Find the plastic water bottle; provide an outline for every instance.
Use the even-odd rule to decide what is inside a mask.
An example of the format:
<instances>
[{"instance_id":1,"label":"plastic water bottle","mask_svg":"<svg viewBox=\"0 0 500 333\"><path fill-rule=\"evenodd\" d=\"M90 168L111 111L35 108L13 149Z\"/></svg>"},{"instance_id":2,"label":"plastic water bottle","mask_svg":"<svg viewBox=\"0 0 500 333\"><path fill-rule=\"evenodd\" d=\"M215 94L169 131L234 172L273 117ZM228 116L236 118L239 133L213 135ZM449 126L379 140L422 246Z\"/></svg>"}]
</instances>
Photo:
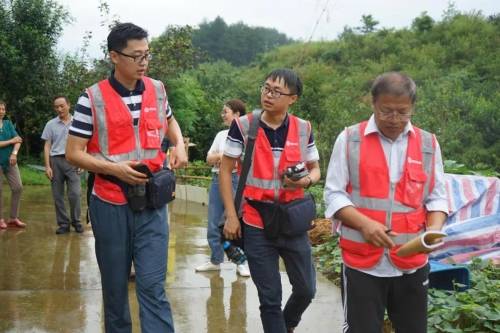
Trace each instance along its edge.
<instances>
[{"instance_id":1,"label":"plastic water bottle","mask_svg":"<svg viewBox=\"0 0 500 333\"><path fill-rule=\"evenodd\" d=\"M247 260L246 256L241 248L232 244L231 242L227 240L223 242L223 248L229 260L238 265L242 264Z\"/></svg>"}]
</instances>

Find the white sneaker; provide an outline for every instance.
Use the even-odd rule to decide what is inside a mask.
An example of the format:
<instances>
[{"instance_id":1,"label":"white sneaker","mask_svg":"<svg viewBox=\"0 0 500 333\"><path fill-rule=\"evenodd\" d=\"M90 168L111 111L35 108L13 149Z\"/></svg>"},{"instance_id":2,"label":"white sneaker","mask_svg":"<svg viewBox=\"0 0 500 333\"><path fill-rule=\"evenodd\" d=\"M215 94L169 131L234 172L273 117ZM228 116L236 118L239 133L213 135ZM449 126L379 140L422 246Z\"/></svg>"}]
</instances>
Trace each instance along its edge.
<instances>
[{"instance_id":1,"label":"white sneaker","mask_svg":"<svg viewBox=\"0 0 500 333\"><path fill-rule=\"evenodd\" d=\"M213 271L221 270L220 269L220 264L214 264L209 261L210 262L208 262L197 267L195 269L196 272Z\"/></svg>"},{"instance_id":2,"label":"white sneaker","mask_svg":"<svg viewBox=\"0 0 500 333\"><path fill-rule=\"evenodd\" d=\"M243 277L250 277L250 272L248 268L245 264L239 264L241 265L237 265L237 274L238 274Z\"/></svg>"}]
</instances>

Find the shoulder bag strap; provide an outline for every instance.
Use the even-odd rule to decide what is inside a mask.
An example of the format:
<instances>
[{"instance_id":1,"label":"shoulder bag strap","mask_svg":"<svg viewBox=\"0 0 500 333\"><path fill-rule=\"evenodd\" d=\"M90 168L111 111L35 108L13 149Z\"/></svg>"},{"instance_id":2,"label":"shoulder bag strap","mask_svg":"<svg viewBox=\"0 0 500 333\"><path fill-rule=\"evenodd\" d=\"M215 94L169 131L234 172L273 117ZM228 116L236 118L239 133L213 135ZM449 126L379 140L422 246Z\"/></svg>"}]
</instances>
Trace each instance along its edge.
<instances>
[{"instance_id":1,"label":"shoulder bag strap","mask_svg":"<svg viewBox=\"0 0 500 333\"><path fill-rule=\"evenodd\" d=\"M234 201L236 210L239 216L242 199L243 192L249 171L251 163L253 150L261 116L262 111L258 111L253 113L252 120L249 129L247 141L242 168Z\"/></svg>"}]
</instances>

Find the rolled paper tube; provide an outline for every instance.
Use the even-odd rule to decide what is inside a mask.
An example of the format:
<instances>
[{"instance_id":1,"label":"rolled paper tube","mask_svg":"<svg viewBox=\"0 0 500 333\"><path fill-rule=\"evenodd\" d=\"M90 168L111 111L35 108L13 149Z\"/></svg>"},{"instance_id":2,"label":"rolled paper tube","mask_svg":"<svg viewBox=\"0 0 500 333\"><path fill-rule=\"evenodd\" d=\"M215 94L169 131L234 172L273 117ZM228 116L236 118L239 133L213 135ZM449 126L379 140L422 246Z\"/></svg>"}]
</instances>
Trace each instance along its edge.
<instances>
[{"instance_id":1,"label":"rolled paper tube","mask_svg":"<svg viewBox=\"0 0 500 333\"><path fill-rule=\"evenodd\" d=\"M430 252L444 243L443 238L448 235L441 231L435 231L431 230L424 233L404 244L399 248L396 254L401 257L405 257L419 253L426 253Z\"/></svg>"}]
</instances>

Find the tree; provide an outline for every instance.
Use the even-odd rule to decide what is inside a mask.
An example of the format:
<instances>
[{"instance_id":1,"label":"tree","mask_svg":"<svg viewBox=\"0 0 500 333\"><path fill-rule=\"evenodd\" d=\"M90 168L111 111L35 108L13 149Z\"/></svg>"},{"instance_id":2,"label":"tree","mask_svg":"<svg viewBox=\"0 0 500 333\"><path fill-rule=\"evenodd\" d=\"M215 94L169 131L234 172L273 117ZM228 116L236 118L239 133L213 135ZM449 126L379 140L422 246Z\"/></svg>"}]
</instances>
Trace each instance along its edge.
<instances>
[{"instance_id":1,"label":"tree","mask_svg":"<svg viewBox=\"0 0 500 333\"><path fill-rule=\"evenodd\" d=\"M165 31L158 37L153 39L150 44L151 51L154 57L150 65L150 75L166 82L177 77L183 72L193 68L202 56L201 52L193 46L192 39L193 29L189 26L168 26Z\"/></svg>"},{"instance_id":2,"label":"tree","mask_svg":"<svg viewBox=\"0 0 500 333\"><path fill-rule=\"evenodd\" d=\"M434 20L425 11L423 12L422 12L420 16L414 19L412 23L412 28L420 33L426 32L431 30L434 24Z\"/></svg>"},{"instance_id":3,"label":"tree","mask_svg":"<svg viewBox=\"0 0 500 333\"><path fill-rule=\"evenodd\" d=\"M51 97L56 94L59 88L56 83L58 71L58 62L55 47L62 30L63 24L69 21L69 14L54 0L13 0L11 1L0 1L0 26L2 32L0 36L0 77L0 88L9 106L9 112L25 140L23 146L28 156L32 147L30 142L34 137L38 139L48 114L52 114Z\"/></svg>"},{"instance_id":4,"label":"tree","mask_svg":"<svg viewBox=\"0 0 500 333\"><path fill-rule=\"evenodd\" d=\"M362 15L361 22L363 25L359 27L355 28L363 34L367 34L375 31L376 27L379 23L379 21L376 21L371 14L367 15Z\"/></svg>"}]
</instances>

